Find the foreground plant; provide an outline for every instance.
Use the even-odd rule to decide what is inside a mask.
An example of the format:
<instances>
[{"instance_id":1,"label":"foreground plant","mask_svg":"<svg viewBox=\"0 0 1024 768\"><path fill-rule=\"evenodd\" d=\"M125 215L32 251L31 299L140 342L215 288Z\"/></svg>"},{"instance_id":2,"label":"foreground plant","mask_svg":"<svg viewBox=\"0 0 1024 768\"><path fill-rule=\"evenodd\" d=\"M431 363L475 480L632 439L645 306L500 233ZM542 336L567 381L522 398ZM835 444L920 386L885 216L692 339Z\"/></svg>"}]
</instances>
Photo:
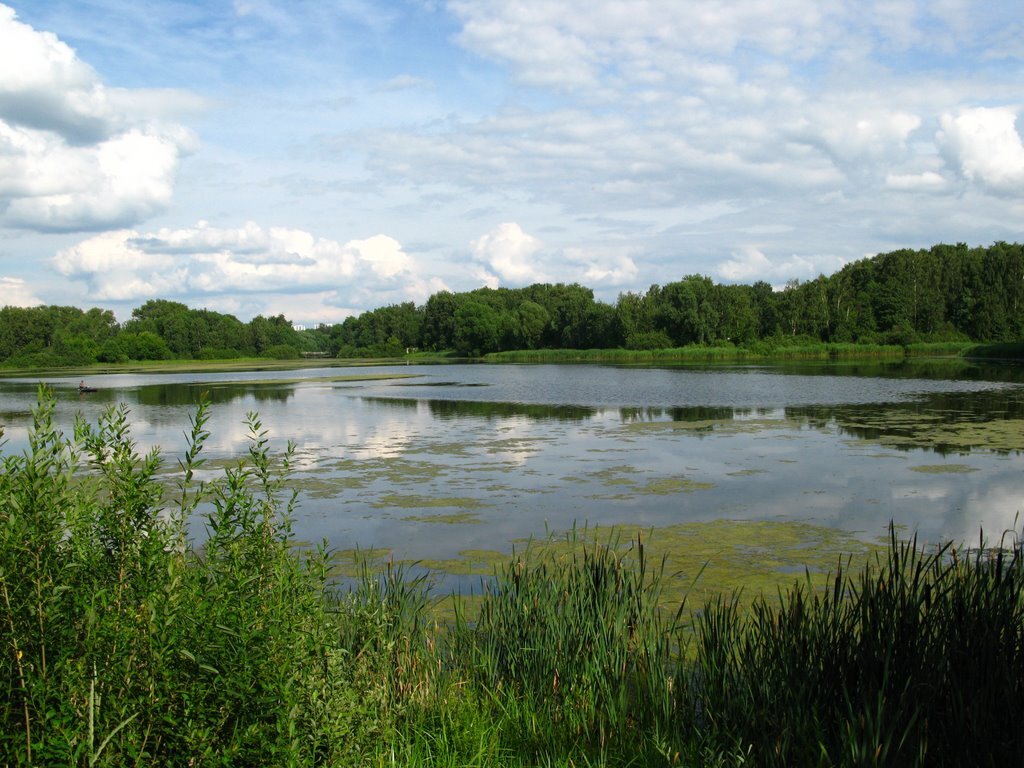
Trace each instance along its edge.
<instances>
[{"instance_id":1,"label":"foreground plant","mask_svg":"<svg viewBox=\"0 0 1024 768\"><path fill-rule=\"evenodd\" d=\"M738 599L714 601L696 612L696 628L682 626L683 610L665 612L661 587L665 563L651 567L641 538L626 547L582 537L538 556L528 550L497 571L479 595L456 600L458 615L451 625L432 623L426 582L402 565L364 572L352 589L341 590L328 579L326 548L299 548L290 530L296 496L285 488L291 447L276 461L258 417L249 415L250 450L217 479L199 483L208 406L199 405L176 483L166 484L157 451L140 457L130 436L126 408L110 409L95 426L79 423L70 439L53 427L53 395L42 389L27 450L0 463L0 765L365 766L485 766L830 765L1016 765L1024 745L1024 560L1020 538L961 554L948 545L928 554L892 535L887 557L854 574L841 568L826 591L805 583L741 610ZM205 531L197 544L186 535L200 525Z\"/></svg>"},{"instance_id":2,"label":"foreground plant","mask_svg":"<svg viewBox=\"0 0 1024 768\"><path fill-rule=\"evenodd\" d=\"M164 508L157 451L139 457L129 434L127 408L107 410L96 428L79 423L71 440L53 428L54 396L42 390L26 453L4 459L0 476L0 677L6 695L0 695L0 762L13 765L162 763L167 764L282 764L309 757L318 748L310 701L323 686L333 626L325 609L326 558L324 552L296 553L290 545L291 500L281 500L282 475L272 470L267 439L256 416L249 417L251 444L248 457L211 485L192 486L205 433L206 405L198 407L175 508ZM200 505L206 505L207 539L199 549L187 542L185 524Z\"/></svg>"},{"instance_id":3,"label":"foreground plant","mask_svg":"<svg viewBox=\"0 0 1024 768\"><path fill-rule=\"evenodd\" d=\"M735 601L719 601L704 611L699 627L698 672L704 735L718 744L750 750L759 765L1007 765L1019 762L1023 743L1020 724L1024 715L1024 555L1021 541L1014 536L992 549L983 544L963 557L948 544L926 554L913 542L899 542L892 530L886 559L855 574L837 572L830 590L818 593L798 585L777 600L760 597L747 615L740 612Z\"/></svg>"}]
</instances>

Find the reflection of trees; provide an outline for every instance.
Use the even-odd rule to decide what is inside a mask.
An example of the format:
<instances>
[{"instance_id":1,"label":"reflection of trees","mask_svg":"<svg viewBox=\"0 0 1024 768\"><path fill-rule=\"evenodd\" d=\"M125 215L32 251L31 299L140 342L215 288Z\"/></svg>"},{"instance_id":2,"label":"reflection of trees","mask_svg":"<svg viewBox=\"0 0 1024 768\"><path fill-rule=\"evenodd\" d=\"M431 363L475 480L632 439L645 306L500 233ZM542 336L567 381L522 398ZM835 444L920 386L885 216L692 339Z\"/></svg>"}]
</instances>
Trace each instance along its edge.
<instances>
[{"instance_id":1,"label":"reflection of trees","mask_svg":"<svg viewBox=\"0 0 1024 768\"><path fill-rule=\"evenodd\" d=\"M426 404L432 416L440 420L467 417L476 417L485 419L519 417L525 417L535 420L584 421L593 417L598 410L592 407L480 401L429 399L421 400L406 398L384 398L366 397L364 401L395 408L416 409L422 402Z\"/></svg>"},{"instance_id":2,"label":"reflection of trees","mask_svg":"<svg viewBox=\"0 0 1024 768\"><path fill-rule=\"evenodd\" d=\"M995 421L1024 419L1024 391L1012 389L969 392L933 393L911 402L869 405L813 406L788 407L784 410L789 418L803 422L816 429L823 430L833 426L844 434L871 441L886 441L887 446L901 450L927 449L944 456L981 448L1007 454L1011 451L979 441L975 443L959 440L955 443L933 442L927 431L936 427L951 427L983 424Z\"/></svg>"},{"instance_id":3,"label":"reflection of trees","mask_svg":"<svg viewBox=\"0 0 1024 768\"><path fill-rule=\"evenodd\" d=\"M1024 381L1024 370L1018 365L1003 364L996 362L969 360L962 358L911 358L897 361L883 360L849 361L780 361L771 365L772 371L802 375L873 377L904 379L955 380L1018 383Z\"/></svg>"},{"instance_id":4,"label":"reflection of trees","mask_svg":"<svg viewBox=\"0 0 1024 768\"><path fill-rule=\"evenodd\" d=\"M698 406L663 408L665 407L619 408L620 419L625 423L662 422L666 421L677 422L723 422L755 416L768 418L777 411L773 408L725 407Z\"/></svg>"},{"instance_id":5,"label":"reflection of trees","mask_svg":"<svg viewBox=\"0 0 1024 768\"><path fill-rule=\"evenodd\" d=\"M139 404L153 406L192 406L198 404L202 395L206 393L208 401L214 404L224 404L243 397L251 397L258 402L285 403L294 393L293 385L240 383L231 383L201 384L197 383L179 384L164 384L139 387L137 394Z\"/></svg>"}]
</instances>

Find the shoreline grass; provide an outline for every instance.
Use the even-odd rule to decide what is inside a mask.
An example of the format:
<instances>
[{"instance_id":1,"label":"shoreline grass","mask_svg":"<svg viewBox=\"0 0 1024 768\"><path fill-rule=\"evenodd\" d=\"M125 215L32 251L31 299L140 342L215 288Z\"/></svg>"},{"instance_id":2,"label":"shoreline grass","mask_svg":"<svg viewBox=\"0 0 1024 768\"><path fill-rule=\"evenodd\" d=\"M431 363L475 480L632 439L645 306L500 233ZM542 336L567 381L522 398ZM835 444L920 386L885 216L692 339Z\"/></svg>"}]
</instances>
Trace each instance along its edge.
<instances>
[{"instance_id":1,"label":"shoreline grass","mask_svg":"<svg viewBox=\"0 0 1024 768\"><path fill-rule=\"evenodd\" d=\"M1024 544L1017 534L964 551L949 544L927 551L891 532L888 549L862 568L843 562L824 588L809 578L773 595L756 595L742 611L737 595L720 597L688 611L662 609L667 560L652 560L642 537L626 542L580 538L574 546L535 556L523 551L498 567L480 595L454 596L456 620L441 625L431 618L426 583L402 566L363 567L353 589L340 590L330 581L331 553L324 547L298 547L290 529L296 496L287 485L290 450L277 465L258 416L249 413L250 450L214 481L198 482L209 406L198 407L173 491L158 484L159 453L137 454L123 406L65 436L53 426L54 397L42 387L27 450L0 463L0 760L8 765L558 766L793 765L989 766L1017 764L1024 742ZM205 501L207 539L199 549L185 538L185 520Z\"/></svg>"},{"instance_id":2,"label":"shoreline grass","mask_svg":"<svg viewBox=\"0 0 1024 768\"><path fill-rule=\"evenodd\" d=\"M852 360L899 360L911 357L962 357L979 348L976 344L961 342L935 342L893 345L850 343L821 343L815 342L786 345L770 342L758 342L748 347L732 346L690 346L678 348L649 350L610 349L593 349L525 350L491 353L483 357L486 362L505 363L611 362L620 363L674 362L719 363ZM1008 345L1006 357L1013 348Z\"/></svg>"},{"instance_id":3,"label":"shoreline grass","mask_svg":"<svg viewBox=\"0 0 1024 768\"><path fill-rule=\"evenodd\" d=\"M747 346L700 346L647 350L634 350L619 348L514 350L489 353L478 358L460 358L450 351L413 353L396 357L305 358L301 359L233 358L218 360L178 360L138 361L114 364L98 363L82 366L35 368L12 368L0 366L0 377L43 376L83 376L113 373L152 373L215 372L261 370L292 370L311 367L351 367L429 364L440 364L472 360L493 363L574 363L583 362L623 364L692 363L762 363L804 361L892 361L914 358L955 358L967 360L1017 362L1024 361L1024 342L983 344L974 342L918 342L906 344L830 343L807 341L787 343L767 339Z\"/></svg>"}]
</instances>

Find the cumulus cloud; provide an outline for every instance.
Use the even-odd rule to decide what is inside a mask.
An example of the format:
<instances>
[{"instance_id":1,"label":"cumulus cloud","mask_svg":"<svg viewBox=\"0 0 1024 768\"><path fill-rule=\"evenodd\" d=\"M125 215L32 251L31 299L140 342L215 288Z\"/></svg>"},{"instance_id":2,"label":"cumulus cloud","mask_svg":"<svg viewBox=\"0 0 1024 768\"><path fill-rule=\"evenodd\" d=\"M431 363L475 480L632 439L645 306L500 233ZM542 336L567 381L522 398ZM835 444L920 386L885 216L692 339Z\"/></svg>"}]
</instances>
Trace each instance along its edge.
<instances>
[{"instance_id":1,"label":"cumulus cloud","mask_svg":"<svg viewBox=\"0 0 1024 768\"><path fill-rule=\"evenodd\" d=\"M956 115L944 114L940 120L941 129L936 139L949 163L966 179L996 192L1016 196L1024 195L1024 144L1015 125L1017 117L1015 110L1005 107L963 109Z\"/></svg>"},{"instance_id":2,"label":"cumulus cloud","mask_svg":"<svg viewBox=\"0 0 1024 768\"><path fill-rule=\"evenodd\" d=\"M39 298L35 296L32 290L23 279L17 278L0 276L0 307L8 306L25 307L37 306L43 303Z\"/></svg>"},{"instance_id":3,"label":"cumulus cloud","mask_svg":"<svg viewBox=\"0 0 1024 768\"><path fill-rule=\"evenodd\" d=\"M812 258L796 255L780 260L773 260L756 247L749 245L718 265L717 272L720 277L729 282L750 283L764 280L778 286L792 279L811 279L822 273L829 274L843 267L843 260L833 256L823 256Z\"/></svg>"},{"instance_id":4,"label":"cumulus cloud","mask_svg":"<svg viewBox=\"0 0 1024 768\"><path fill-rule=\"evenodd\" d=\"M842 94L832 98L826 103L819 102L808 106L799 121L800 127L796 133L809 143L818 146L846 173L855 173L867 164L869 168L882 167L888 163L897 161L906 154L908 138L923 124L921 118L904 110L888 108L882 105L864 104L856 95Z\"/></svg>"},{"instance_id":5,"label":"cumulus cloud","mask_svg":"<svg viewBox=\"0 0 1024 768\"><path fill-rule=\"evenodd\" d=\"M453 0L448 6L464 26L457 40L468 49L505 65L522 81L560 91L555 108L507 108L483 117L341 137L336 144L344 151L357 144L368 153L368 166L384 184L399 179L418 186L441 180L479 194L521 195L570 213L619 216L624 211L683 209L707 202L788 198L798 201L835 192L853 198L876 191L954 193L938 182L937 167L921 159L936 157L935 126L944 110L971 92L970 80L939 84L912 72L892 71L879 63L895 49L927 50L940 32L965 36L976 32L944 27L948 14L926 13L910 2L887 4L901 20L902 33L885 36L881 16L864 18L851 5L792 1L768 4L758 0L620 3L613 0L558 0L528 5L490 0Z\"/></svg>"},{"instance_id":6,"label":"cumulus cloud","mask_svg":"<svg viewBox=\"0 0 1024 768\"><path fill-rule=\"evenodd\" d=\"M44 231L95 230L138 222L166 208L172 197L175 172L182 156L195 149L196 137L184 127L161 119L169 104L196 106L197 101L186 94L167 92L162 100L157 92L106 88L92 68L78 58L73 50L51 33L38 31L18 20L13 9L0 4L0 225Z\"/></svg>"},{"instance_id":7,"label":"cumulus cloud","mask_svg":"<svg viewBox=\"0 0 1024 768\"><path fill-rule=\"evenodd\" d=\"M490 272L485 278L493 275L501 282L515 286L521 286L549 280L536 257L543 247L541 241L523 231L519 224L511 222L501 224L493 230L472 242L473 258ZM494 280L486 279L489 284Z\"/></svg>"},{"instance_id":8,"label":"cumulus cloud","mask_svg":"<svg viewBox=\"0 0 1024 768\"><path fill-rule=\"evenodd\" d=\"M443 282L424 278L398 242L384 234L343 244L326 238L317 238L303 230L273 227L265 229L251 221L237 228L218 228L202 222L189 229L165 229L143 234L133 230L119 230L96 235L58 253L53 262L58 272L69 278L86 282L92 300L138 301L154 297L201 300L204 304L235 293L261 295L261 305L293 307L299 320L320 320L338 314L324 307L372 308L397 301L423 301L432 293L445 289Z\"/></svg>"},{"instance_id":9,"label":"cumulus cloud","mask_svg":"<svg viewBox=\"0 0 1024 768\"><path fill-rule=\"evenodd\" d=\"M572 278L573 282L581 282L588 286L597 288L608 287L631 286L638 276L639 270L631 255L625 250L617 248L566 248L566 257L570 263L577 265L581 273L578 277Z\"/></svg>"}]
</instances>

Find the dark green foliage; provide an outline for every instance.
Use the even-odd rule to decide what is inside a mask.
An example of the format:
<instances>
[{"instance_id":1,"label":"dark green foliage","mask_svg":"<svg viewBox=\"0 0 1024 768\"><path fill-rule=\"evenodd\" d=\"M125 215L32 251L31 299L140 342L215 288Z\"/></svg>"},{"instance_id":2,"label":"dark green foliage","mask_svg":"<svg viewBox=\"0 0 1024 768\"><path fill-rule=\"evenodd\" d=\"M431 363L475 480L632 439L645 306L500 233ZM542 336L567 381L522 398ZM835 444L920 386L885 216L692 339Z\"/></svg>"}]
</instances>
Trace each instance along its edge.
<instances>
[{"instance_id":1,"label":"dark green foliage","mask_svg":"<svg viewBox=\"0 0 1024 768\"><path fill-rule=\"evenodd\" d=\"M516 350L563 349L646 350L688 347L734 347L761 354L763 350L816 344L909 345L957 342L1014 343L1024 337L1024 245L998 242L987 248L939 245L927 250L900 250L847 264L837 273L807 281L792 280L779 292L763 281L752 286L715 284L706 276L692 274L641 293L622 293L614 305L596 300L591 289L575 284L536 284L522 288L482 288L463 293L438 292L419 308L410 302L373 309L334 325L298 332L284 316L256 317L246 324L233 317L161 299L146 301L120 328L109 311L68 307L0 308L0 363L17 367L45 367L144 360L237 358L243 356L291 359L306 353L339 357L399 357L418 350L473 356Z\"/></svg>"},{"instance_id":2,"label":"dark green foliage","mask_svg":"<svg viewBox=\"0 0 1024 768\"><path fill-rule=\"evenodd\" d=\"M704 734L720 746L748 748L759 765L874 765L913 766L1010 765L1019 761L1022 742L1020 723L1024 713L1024 558L1019 540L1009 549L978 549L961 556L948 545L926 555L913 543L900 543L893 533L887 559L852 576L839 569L831 590L819 594L799 585L773 603L770 598L758 597L750 614L741 615L735 602L721 601L704 612L700 620L697 669Z\"/></svg>"},{"instance_id":3,"label":"dark green foliage","mask_svg":"<svg viewBox=\"0 0 1024 768\"><path fill-rule=\"evenodd\" d=\"M325 553L294 553L290 543L290 505L279 500L281 479L270 466L267 440L254 416L248 421L253 441L248 459L211 485L193 488L192 477L205 436L205 407L197 415L179 489L178 507L165 511L157 478L159 455L138 456L128 433L126 408L107 411L97 428L79 423L72 441L55 432L52 422L53 399L43 393L26 454L5 459L0 480L0 682L0 761L9 765L130 764L267 765L302 760L310 745L307 700L322 685L330 623L324 609ZM208 539L199 551L185 540L184 520L201 503L211 504Z\"/></svg>"}]
</instances>

